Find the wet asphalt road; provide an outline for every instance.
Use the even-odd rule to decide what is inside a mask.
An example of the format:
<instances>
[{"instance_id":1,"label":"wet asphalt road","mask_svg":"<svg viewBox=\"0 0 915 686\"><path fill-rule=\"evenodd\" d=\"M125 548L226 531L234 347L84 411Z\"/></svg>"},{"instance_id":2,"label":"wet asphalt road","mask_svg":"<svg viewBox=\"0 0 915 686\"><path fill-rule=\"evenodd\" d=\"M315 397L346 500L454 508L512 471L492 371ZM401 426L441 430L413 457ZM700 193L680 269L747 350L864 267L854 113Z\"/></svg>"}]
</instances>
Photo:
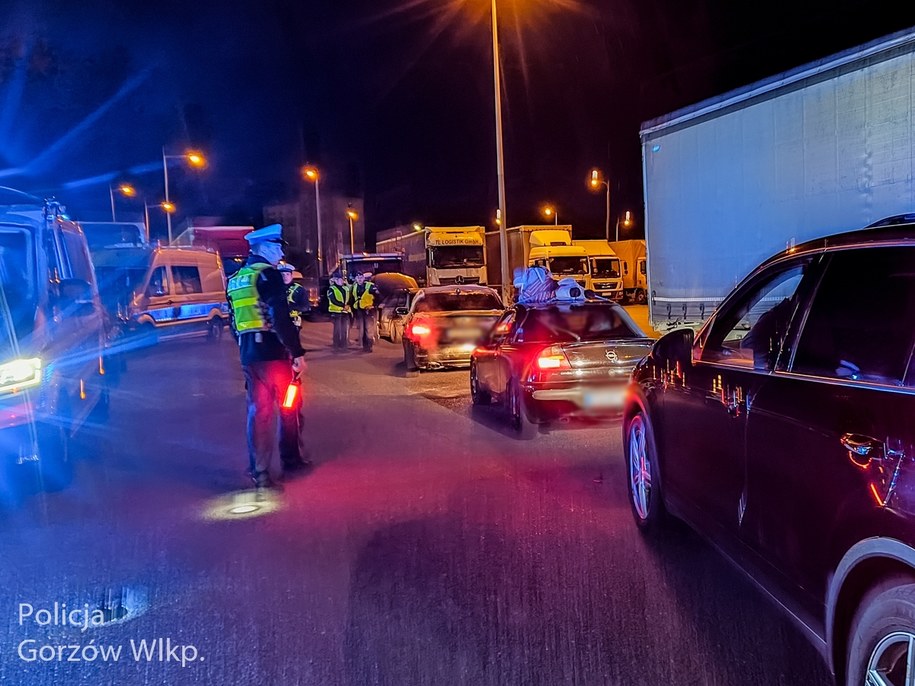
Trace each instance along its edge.
<instances>
[{"instance_id":1,"label":"wet asphalt road","mask_svg":"<svg viewBox=\"0 0 915 686\"><path fill-rule=\"evenodd\" d=\"M0 684L291 684L328 685L482 684L811 685L831 683L816 652L746 579L694 534L680 527L662 541L646 541L637 533L627 507L619 425L557 428L527 443L515 440L496 411L471 414L466 371L441 372L403 378L398 348L381 341L372 355L331 356L329 324L306 324L309 369L306 412L316 469L274 499L259 503L246 491L243 387L232 340L172 342L134 355L114 397L110 423L84 435L74 484L62 493L34 496L0 513ZM126 616L85 631L52 619L55 601L99 621Z\"/></svg>"}]
</instances>

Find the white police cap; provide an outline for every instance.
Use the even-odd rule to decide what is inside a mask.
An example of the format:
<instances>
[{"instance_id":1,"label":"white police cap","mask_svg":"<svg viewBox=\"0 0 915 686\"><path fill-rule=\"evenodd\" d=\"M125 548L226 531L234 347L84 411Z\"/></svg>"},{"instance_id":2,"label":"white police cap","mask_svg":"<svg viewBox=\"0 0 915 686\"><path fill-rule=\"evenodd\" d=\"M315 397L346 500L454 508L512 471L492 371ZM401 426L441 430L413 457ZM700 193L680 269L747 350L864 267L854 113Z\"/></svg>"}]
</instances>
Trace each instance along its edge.
<instances>
[{"instance_id":1,"label":"white police cap","mask_svg":"<svg viewBox=\"0 0 915 686\"><path fill-rule=\"evenodd\" d=\"M282 238L282 224L276 223L264 227L248 233L244 237L250 245L252 245L263 242L274 242L285 246L285 242Z\"/></svg>"}]
</instances>

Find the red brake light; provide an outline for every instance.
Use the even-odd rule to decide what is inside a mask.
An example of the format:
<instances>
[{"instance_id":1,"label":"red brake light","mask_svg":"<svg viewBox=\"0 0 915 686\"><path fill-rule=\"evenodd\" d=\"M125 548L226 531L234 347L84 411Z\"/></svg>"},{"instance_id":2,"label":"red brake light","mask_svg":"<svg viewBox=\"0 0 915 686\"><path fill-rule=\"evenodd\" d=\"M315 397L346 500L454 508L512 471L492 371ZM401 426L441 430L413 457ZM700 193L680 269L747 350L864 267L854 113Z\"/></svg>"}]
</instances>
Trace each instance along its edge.
<instances>
[{"instance_id":1,"label":"red brake light","mask_svg":"<svg viewBox=\"0 0 915 686\"><path fill-rule=\"evenodd\" d=\"M431 334L431 328L425 325L421 324L413 324L410 329L412 336L423 336Z\"/></svg>"},{"instance_id":2,"label":"red brake light","mask_svg":"<svg viewBox=\"0 0 915 686\"><path fill-rule=\"evenodd\" d=\"M537 368L541 370L566 369L571 369L569 361L562 349L558 346L551 346L542 350L536 361Z\"/></svg>"}]
</instances>

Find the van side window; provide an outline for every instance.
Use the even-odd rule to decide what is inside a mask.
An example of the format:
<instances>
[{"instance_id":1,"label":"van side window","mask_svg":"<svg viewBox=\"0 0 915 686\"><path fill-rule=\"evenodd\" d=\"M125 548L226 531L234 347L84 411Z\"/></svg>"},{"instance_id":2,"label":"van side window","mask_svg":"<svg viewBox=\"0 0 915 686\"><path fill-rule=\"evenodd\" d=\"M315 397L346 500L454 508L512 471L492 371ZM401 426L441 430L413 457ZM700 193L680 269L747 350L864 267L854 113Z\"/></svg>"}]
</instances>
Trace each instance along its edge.
<instances>
[{"instance_id":1,"label":"van side window","mask_svg":"<svg viewBox=\"0 0 915 686\"><path fill-rule=\"evenodd\" d=\"M163 296L169 294L169 286L166 266L160 266L152 273L147 290L146 295L150 297Z\"/></svg>"},{"instance_id":2,"label":"van side window","mask_svg":"<svg viewBox=\"0 0 915 686\"><path fill-rule=\"evenodd\" d=\"M88 253L82 236L74 231L65 230L61 232L63 237L64 246L66 253L66 257L69 267L69 277L82 280L90 284L94 282L92 267Z\"/></svg>"},{"instance_id":3,"label":"van side window","mask_svg":"<svg viewBox=\"0 0 915 686\"><path fill-rule=\"evenodd\" d=\"M194 266L172 266L172 273L175 284L175 295L182 295L202 293L202 288L200 275L198 267Z\"/></svg>"},{"instance_id":4,"label":"van side window","mask_svg":"<svg viewBox=\"0 0 915 686\"><path fill-rule=\"evenodd\" d=\"M915 247L888 247L841 251L833 254L814 298L795 353L792 372L859 381L901 384L915 338ZM868 286L863 287L860 276L867 274Z\"/></svg>"}]
</instances>

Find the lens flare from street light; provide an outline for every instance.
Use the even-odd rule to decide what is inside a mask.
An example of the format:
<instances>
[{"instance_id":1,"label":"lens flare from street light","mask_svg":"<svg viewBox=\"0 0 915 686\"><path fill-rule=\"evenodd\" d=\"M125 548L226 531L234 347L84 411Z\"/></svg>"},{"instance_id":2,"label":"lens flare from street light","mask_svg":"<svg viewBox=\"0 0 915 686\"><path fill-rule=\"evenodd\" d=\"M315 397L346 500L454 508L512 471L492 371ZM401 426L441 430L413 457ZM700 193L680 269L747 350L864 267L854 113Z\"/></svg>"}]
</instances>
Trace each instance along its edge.
<instances>
[{"instance_id":1,"label":"lens flare from street light","mask_svg":"<svg viewBox=\"0 0 915 686\"><path fill-rule=\"evenodd\" d=\"M346 215L349 219L353 220L357 220L358 219L358 215L355 210L349 209L346 211Z\"/></svg>"},{"instance_id":2,"label":"lens flare from street light","mask_svg":"<svg viewBox=\"0 0 915 686\"><path fill-rule=\"evenodd\" d=\"M306 179L313 182L318 180L319 176L318 170L312 166L304 166L301 170L302 176Z\"/></svg>"},{"instance_id":3,"label":"lens flare from street light","mask_svg":"<svg viewBox=\"0 0 915 686\"><path fill-rule=\"evenodd\" d=\"M119 192L126 197L135 197L137 193L136 189L132 185L128 183L123 183L118 186Z\"/></svg>"},{"instance_id":4,"label":"lens flare from street light","mask_svg":"<svg viewBox=\"0 0 915 686\"><path fill-rule=\"evenodd\" d=\"M419 232L423 230L423 228L421 224L417 222L416 222L412 224L412 226L413 230Z\"/></svg>"},{"instance_id":5,"label":"lens flare from street light","mask_svg":"<svg viewBox=\"0 0 915 686\"><path fill-rule=\"evenodd\" d=\"M163 210L169 213L174 213L176 209L175 204L169 201L164 201L159 205Z\"/></svg>"},{"instance_id":6,"label":"lens flare from street light","mask_svg":"<svg viewBox=\"0 0 915 686\"><path fill-rule=\"evenodd\" d=\"M545 206L542 211L545 216L549 218L553 216L555 211L554 210L551 206Z\"/></svg>"}]
</instances>

